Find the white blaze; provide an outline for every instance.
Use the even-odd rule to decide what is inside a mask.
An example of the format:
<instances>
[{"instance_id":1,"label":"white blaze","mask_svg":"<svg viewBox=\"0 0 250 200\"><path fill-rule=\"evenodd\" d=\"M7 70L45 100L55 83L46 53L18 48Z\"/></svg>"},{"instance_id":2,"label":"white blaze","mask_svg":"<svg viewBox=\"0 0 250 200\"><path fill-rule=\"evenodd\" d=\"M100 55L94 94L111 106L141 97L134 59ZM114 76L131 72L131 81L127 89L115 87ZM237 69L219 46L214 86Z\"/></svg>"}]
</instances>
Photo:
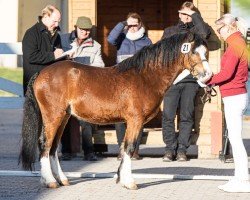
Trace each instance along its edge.
<instances>
[{"instance_id":1,"label":"white blaze","mask_svg":"<svg viewBox=\"0 0 250 200\"><path fill-rule=\"evenodd\" d=\"M212 74L211 68L210 68L205 56L206 54L207 48L206 50L205 46L201 45L195 49L195 52L199 53L201 60L203 60L202 63L204 67L206 72L205 71L205 76L200 76L198 80L198 82L200 82L204 84L206 82L211 78Z\"/></svg>"}]
</instances>

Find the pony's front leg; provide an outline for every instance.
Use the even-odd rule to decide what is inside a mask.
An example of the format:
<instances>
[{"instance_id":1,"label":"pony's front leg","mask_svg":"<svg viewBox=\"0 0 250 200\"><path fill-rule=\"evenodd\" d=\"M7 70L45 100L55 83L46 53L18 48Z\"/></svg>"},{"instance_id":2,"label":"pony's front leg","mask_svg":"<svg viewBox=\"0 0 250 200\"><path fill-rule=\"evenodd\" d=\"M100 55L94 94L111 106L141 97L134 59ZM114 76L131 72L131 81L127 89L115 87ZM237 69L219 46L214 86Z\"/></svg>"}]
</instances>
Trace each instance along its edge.
<instances>
[{"instance_id":1,"label":"pony's front leg","mask_svg":"<svg viewBox=\"0 0 250 200\"><path fill-rule=\"evenodd\" d=\"M70 185L68 180L64 173L63 172L60 165L57 153L57 150L54 155L50 155L51 168L52 170L53 175L56 179L58 183L64 186L68 186Z\"/></svg>"},{"instance_id":2,"label":"pony's front leg","mask_svg":"<svg viewBox=\"0 0 250 200\"><path fill-rule=\"evenodd\" d=\"M125 151L123 155L123 157L118 170L118 174L117 183L120 182L122 186L128 189L136 190L137 189L137 185L136 184L133 177L132 176L132 172L131 165L132 167L131 160L131 155L130 155Z\"/></svg>"},{"instance_id":3,"label":"pony's front leg","mask_svg":"<svg viewBox=\"0 0 250 200\"><path fill-rule=\"evenodd\" d=\"M134 124L136 123L131 123L127 122L127 129L126 131L123 146L124 144L124 152L122 160L118 169L118 171L117 175L118 175L117 179L117 183L120 182L125 188L134 190L138 189L136 184L132 175L132 168L131 157L135 149L135 145L141 128L142 127L142 123L140 124L141 123Z\"/></svg>"},{"instance_id":4,"label":"pony's front leg","mask_svg":"<svg viewBox=\"0 0 250 200\"><path fill-rule=\"evenodd\" d=\"M43 153L40 160L41 168L41 183L45 185L46 187L51 188L57 188L58 186L57 182L52 173L50 161L49 151L47 151Z\"/></svg>"}]
</instances>

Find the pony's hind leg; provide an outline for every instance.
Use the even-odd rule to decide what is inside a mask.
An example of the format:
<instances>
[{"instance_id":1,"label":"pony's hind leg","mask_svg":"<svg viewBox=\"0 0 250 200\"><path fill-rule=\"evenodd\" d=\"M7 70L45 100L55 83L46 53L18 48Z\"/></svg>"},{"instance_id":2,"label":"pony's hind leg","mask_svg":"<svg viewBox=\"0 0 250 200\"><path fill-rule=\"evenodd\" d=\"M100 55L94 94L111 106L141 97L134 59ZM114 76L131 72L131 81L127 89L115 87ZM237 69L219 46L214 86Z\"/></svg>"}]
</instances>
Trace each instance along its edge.
<instances>
[{"instance_id":1,"label":"pony's hind leg","mask_svg":"<svg viewBox=\"0 0 250 200\"><path fill-rule=\"evenodd\" d=\"M58 130L52 146L50 153L50 157L51 167L53 175L59 184L63 186L67 186L70 185L68 180L64 173L63 172L61 168L60 163L58 158L57 149L59 143L64 130L65 126L67 123L70 116L71 115L66 115L61 125Z\"/></svg>"},{"instance_id":2,"label":"pony's hind leg","mask_svg":"<svg viewBox=\"0 0 250 200\"><path fill-rule=\"evenodd\" d=\"M68 186L70 185L68 179L63 172L60 165L57 153L57 150L54 155L50 155L51 168L52 170L53 175L59 184L63 186Z\"/></svg>"},{"instance_id":3,"label":"pony's hind leg","mask_svg":"<svg viewBox=\"0 0 250 200\"><path fill-rule=\"evenodd\" d=\"M42 156L41 157L40 161L41 167L41 184L44 185L49 188L57 188L58 186L57 182L52 173L50 165L50 160L49 155L50 154L46 153Z\"/></svg>"},{"instance_id":4,"label":"pony's hind leg","mask_svg":"<svg viewBox=\"0 0 250 200\"><path fill-rule=\"evenodd\" d=\"M49 188L54 188L58 187L58 185L57 181L54 177L51 168L50 155L50 151L54 142L54 139L56 139L56 135L58 130L61 125L66 114L65 110L62 112L50 113L46 115L42 111L42 116L46 116L47 117L43 117L44 131L44 141L45 141L44 145L40 145L42 146L41 153L41 157L40 161L41 165L41 183L45 185ZM56 164L58 159L59 158L55 159L52 159L53 165L54 167L54 160Z\"/></svg>"},{"instance_id":5,"label":"pony's hind leg","mask_svg":"<svg viewBox=\"0 0 250 200\"><path fill-rule=\"evenodd\" d=\"M117 182L120 182L125 188L135 190L137 189L137 186L135 182L133 176L132 178L131 156L135 148L135 144L139 134L140 130L142 126L142 123L136 122L132 121L134 122L129 123L128 121L127 126L127 128L125 136L123 146L124 144L124 155L122 160L118 169L118 175Z\"/></svg>"}]
</instances>

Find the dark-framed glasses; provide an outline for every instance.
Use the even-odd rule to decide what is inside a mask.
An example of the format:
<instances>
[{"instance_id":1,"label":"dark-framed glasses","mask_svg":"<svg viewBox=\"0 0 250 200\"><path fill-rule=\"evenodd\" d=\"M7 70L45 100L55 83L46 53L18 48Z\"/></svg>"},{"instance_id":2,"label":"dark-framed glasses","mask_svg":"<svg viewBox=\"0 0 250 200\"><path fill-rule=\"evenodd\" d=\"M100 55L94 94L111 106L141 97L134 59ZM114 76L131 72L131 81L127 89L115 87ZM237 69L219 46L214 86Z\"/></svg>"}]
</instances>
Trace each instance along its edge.
<instances>
[{"instance_id":1,"label":"dark-framed glasses","mask_svg":"<svg viewBox=\"0 0 250 200\"><path fill-rule=\"evenodd\" d=\"M217 32L220 34L221 29L226 26L225 24L216 30L218 31Z\"/></svg>"},{"instance_id":2,"label":"dark-framed glasses","mask_svg":"<svg viewBox=\"0 0 250 200\"><path fill-rule=\"evenodd\" d=\"M128 25L128 28L134 27L138 27L139 25L140 24L135 24L133 25Z\"/></svg>"},{"instance_id":3,"label":"dark-framed glasses","mask_svg":"<svg viewBox=\"0 0 250 200\"><path fill-rule=\"evenodd\" d=\"M180 12L178 13L185 16L189 16L189 17L191 16L187 14L182 12Z\"/></svg>"}]
</instances>

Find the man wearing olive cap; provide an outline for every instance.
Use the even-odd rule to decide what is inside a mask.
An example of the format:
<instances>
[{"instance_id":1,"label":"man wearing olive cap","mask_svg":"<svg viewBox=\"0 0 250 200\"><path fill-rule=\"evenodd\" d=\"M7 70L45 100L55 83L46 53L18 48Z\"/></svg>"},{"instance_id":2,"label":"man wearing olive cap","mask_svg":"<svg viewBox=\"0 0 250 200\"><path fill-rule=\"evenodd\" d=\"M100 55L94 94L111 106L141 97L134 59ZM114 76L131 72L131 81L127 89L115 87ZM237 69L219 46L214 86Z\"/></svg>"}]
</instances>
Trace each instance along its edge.
<instances>
[{"instance_id":1,"label":"man wearing olive cap","mask_svg":"<svg viewBox=\"0 0 250 200\"><path fill-rule=\"evenodd\" d=\"M101 46L99 43L92 39L91 35L92 23L89 17L82 16L78 17L77 21L74 27L76 29L70 33L65 34L61 35L62 49L65 51L72 51L73 55L73 60L82 64L87 65L98 67L104 67L104 63L102 59L101 52ZM87 123L89 122L79 121L82 128L82 147L84 151L85 160L93 161L97 160L96 155L95 157L94 150L92 140L93 124ZM66 125L64 133L62 137L62 148L63 160L71 160L71 146L70 142L71 140L70 125L72 124L73 118L70 118L68 124Z\"/></svg>"},{"instance_id":2,"label":"man wearing olive cap","mask_svg":"<svg viewBox=\"0 0 250 200\"><path fill-rule=\"evenodd\" d=\"M74 27L76 29L70 33L61 35L62 45L63 50L66 51L71 50L73 47L74 54L73 56L74 60L83 64L88 65L99 67L104 67L104 63L102 59L101 52L101 46L99 43L92 39L91 34L92 24L90 18L84 16L78 17L77 21Z\"/></svg>"}]
</instances>

